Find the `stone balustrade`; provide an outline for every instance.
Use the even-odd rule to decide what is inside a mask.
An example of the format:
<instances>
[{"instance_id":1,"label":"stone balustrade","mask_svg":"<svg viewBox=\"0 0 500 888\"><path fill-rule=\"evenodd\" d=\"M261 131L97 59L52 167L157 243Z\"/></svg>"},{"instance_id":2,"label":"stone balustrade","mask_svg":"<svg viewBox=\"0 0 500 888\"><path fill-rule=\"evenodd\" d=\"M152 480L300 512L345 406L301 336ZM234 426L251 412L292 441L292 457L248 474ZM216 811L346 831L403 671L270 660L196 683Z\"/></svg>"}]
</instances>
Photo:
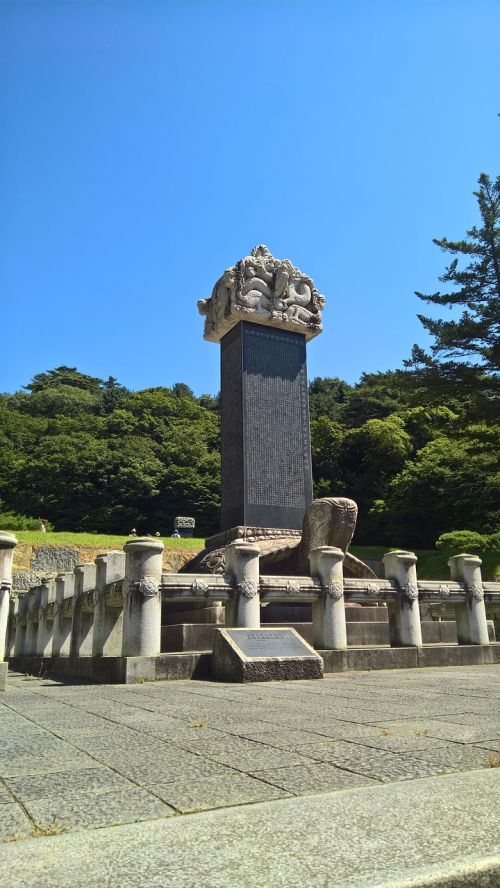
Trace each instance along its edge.
<instances>
[{"instance_id":1,"label":"stone balustrade","mask_svg":"<svg viewBox=\"0 0 500 888\"><path fill-rule=\"evenodd\" d=\"M5 653L11 645L10 609L10 597L12 586L12 569L14 548L17 544L17 540L13 535L0 531L0 691L5 689L7 673L7 665L5 661Z\"/></svg>"},{"instance_id":2,"label":"stone balustrade","mask_svg":"<svg viewBox=\"0 0 500 888\"><path fill-rule=\"evenodd\" d=\"M345 604L386 604L389 612L390 642L392 647L422 647L419 602L439 605L454 611L459 644L488 645L487 608L500 609L500 583L482 583L480 558L465 554L450 557L451 580L418 581L416 568L417 558L412 552L394 551L384 556L385 578L373 580L343 578L343 550L327 546L313 549L310 554L310 576L263 576L259 574L259 545L237 540L226 547L226 573L222 575L192 574L162 575L162 541L149 538L134 538L120 551L98 556L94 564L78 565L73 572L59 574L9 601L12 583L12 554L17 541L9 534L0 534L0 654L18 659L25 657L56 658L157 657L160 653L162 602L218 601L226 608L226 626L259 628L261 603L312 603L315 648L321 650L344 651L347 647Z\"/></svg>"}]
</instances>

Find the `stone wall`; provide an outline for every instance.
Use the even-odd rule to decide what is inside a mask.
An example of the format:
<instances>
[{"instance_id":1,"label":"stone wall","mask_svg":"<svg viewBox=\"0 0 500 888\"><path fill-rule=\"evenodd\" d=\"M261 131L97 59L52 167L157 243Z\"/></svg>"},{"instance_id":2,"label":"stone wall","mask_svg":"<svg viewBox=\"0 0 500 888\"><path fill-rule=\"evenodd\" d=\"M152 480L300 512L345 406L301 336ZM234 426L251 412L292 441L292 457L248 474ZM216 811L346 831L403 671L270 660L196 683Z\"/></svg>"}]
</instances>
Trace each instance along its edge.
<instances>
[{"instance_id":1,"label":"stone wall","mask_svg":"<svg viewBox=\"0 0 500 888\"><path fill-rule=\"evenodd\" d=\"M20 542L15 549L13 571L13 591L26 591L39 584L42 578L49 578L63 572L73 571L74 567L79 564L94 562L97 556L114 550L118 547L67 546L35 545L28 543ZM163 555L163 573L177 573L199 550L195 548L165 548Z\"/></svg>"}]
</instances>

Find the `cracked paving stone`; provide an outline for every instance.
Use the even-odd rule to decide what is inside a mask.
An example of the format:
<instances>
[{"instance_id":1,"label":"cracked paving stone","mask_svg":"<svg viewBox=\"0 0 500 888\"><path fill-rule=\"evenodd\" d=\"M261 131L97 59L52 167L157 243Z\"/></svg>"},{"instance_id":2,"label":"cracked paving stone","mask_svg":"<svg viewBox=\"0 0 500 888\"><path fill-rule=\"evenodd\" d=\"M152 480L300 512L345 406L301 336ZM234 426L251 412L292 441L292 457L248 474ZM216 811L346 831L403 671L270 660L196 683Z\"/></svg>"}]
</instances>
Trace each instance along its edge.
<instances>
[{"instance_id":1,"label":"cracked paving stone","mask_svg":"<svg viewBox=\"0 0 500 888\"><path fill-rule=\"evenodd\" d=\"M60 796L66 793L73 793L86 790L95 792L134 787L126 778L107 768L90 768L78 770L74 772L70 771L55 772L47 775L37 775L22 777L6 778L6 783L14 795L24 802L31 799L44 798L54 795Z\"/></svg>"},{"instance_id":2,"label":"cracked paving stone","mask_svg":"<svg viewBox=\"0 0 500 888\"><path fill-rule=\"evenodd\" d=\"M296 731L280 731L282 732L271 731L264 733L254 733L246 735L247 738L261 744L278 749L299 750L300 746L320 741L321 737L317 733Z\"/></svg>"},{"instance_id":3,"label":"cracked paving stone","mask_svg":"<svg viewBox=\"0 0 500 888\"><path fill-rule=\"evenodd\" d=\"M131 764L127 766L123 765L116 766L120 773L129 779L142 785L150 784L153 775L156 781L163 783L177 782L181 779L186 779L188 775L194 780L226 775L231 769L220 763L198 757L197 763L188 765L172 763L168 765L159 765L155 767L135 765Z\"/></svg>"},{"instance_id":4,"label":"cracked paving stone","mask_svg":"<svg viewBox=\"0 0 500 888\"><path fill-rule=\"evenodd\" d=\"M319 745L309 752L309 757L318 761L331 763L341 768L385 782L430 776L443 772L443 766L438 762L433 762L417 758L412 752L407 756L343 741L338 741L334 744L328 744L323 747Z\"/></svg>"},{"instance_id":5,"label":"cracked paving stone","mask_svg":"<svg viewBox=\"0 0 500 888\"><path fill-rule=\"evenodd\" d=\"M101 827L167 817L174 815L174 810L155 796L140 788L134 788L124 791L80 792L40 799L25 801L25 808L38 827L58 830Z\"/></svg>"},{"instance_id":6,"label":"cracked paving stone","mask_svg":"<svg viewBox=\"0 0 500 888\"><path fill-rule=\"evenodd\" d=\"M354 774L323 762L312 762L294 767L286 767L256 771L251 775L274 785L290 793L297 794L312 792L323 792L350 787L372 784L377 782L366 775Z\"/></svg>"},{"instance_id":7,"label":"cracked paving stone","mask_svg":"<svg viewBox=\"0 0 500 888\"><path fill-rule=\"evenodd\" d=\"M25 837L31 834L34 827L18 804L13 801L11 804L2 804L0 810L0 840L9 840L15 837Z\"/></svg>"},{"instance_id":8,"label":"cracked paving stone","mask_svg":"<svg viewBox=\"0 0 500 888\"><path fill-rule=\"evenodd\" d=\"M487 750L500 752L500 739L495 741L487 741L477 744L480 747Z\"/></svg>"},{"instance_id":9,"label":"cracked paving stone","mask_svg":"<svg viewBox=\"0 0 500 888\"><path fill-rule=\"evenodd\" d=\"M236 770L248 773L266 768L276 768L303 764L307 759L300 755L283 750L275 749L271 747L263 747L263 748L245 756L241 755L231 756L229 752L219 756L214 756L215 761L233 768Z\"/></svg>"},{"instance_id":10,"label":"cracked paving stone","mask_svg":"<svg viewBox=\"0 0 500 888\"><path fill-rule=\"evenodd\" d=\"M146 787L182 814L192 812L206 810L222 807L266 801L290 797L290 793L249 776L232 772L228 777L208 778L198 782L191 780L168 784L156 784Z\"/></svg>"},{"instance_id":11,"label":"cracked paving stone","mask_svg":"<svg viewBox=\"0 0 500 888\"><path fill-rule=\"evenodd\" d=\"M3 759L0 760L0 777L4 778L39 774L64 771L69 768L73 770L84 768L95 767L95 760L88 756L80 757L75 754L74 748L71 755L62 756L49 756L29 755L14 757L7 760Z\"/></svg>"},{"instance_id":12,"label":"cracked paving stone","mask_svg":"<svg viewBox=\"0 0 500 888\"><path fill-rule=\"evenodd\" d=\"M488 753L484 750L476 746L470 745L450 744L445 747L433 749L415 751L413 754L414 758L432 764L441 766L447 770L459 770L489 767L488 758Z\"/></svg>"},{"instance_id":13,"label":"cracked paving stone","mask_svg":"<svg viewBox=\"0 0 500 888\"><path fill-rule=\"evenodd\" d=\"M382 736L362 738L360 737L352 738L352 742L356 743L363 746L375 748L394 753L403 753L437 748L447 745L447 741L435 738L424 736L388 736L382 735Z\"/></svg>"},{"instance_id":14,"label":"cracked paving stone","mask_svg":"<svg viewBox=\"0 0 500 888\"><path fill-rule=\"evenodd\" d=\"M476 719L476 724L472 726L434 720L408 720L379 722L381 727L392 731L396 734L415 733L420 730L424 734L440 739L463 743L477 743L483 740L493 740L500 739L500 719L496 727L484 726Z\"/></svg>"},{"instance_id":15,"label":"cracked paving stone","mask_svg":"<svg viewBox=\"0 0 500 888\"><path fill-rule=\"evenodd\" d=\"M0 804L12 803L15 801L12 796L8 789L1 784L0 785Z\"/></svg>"}]
</instances>

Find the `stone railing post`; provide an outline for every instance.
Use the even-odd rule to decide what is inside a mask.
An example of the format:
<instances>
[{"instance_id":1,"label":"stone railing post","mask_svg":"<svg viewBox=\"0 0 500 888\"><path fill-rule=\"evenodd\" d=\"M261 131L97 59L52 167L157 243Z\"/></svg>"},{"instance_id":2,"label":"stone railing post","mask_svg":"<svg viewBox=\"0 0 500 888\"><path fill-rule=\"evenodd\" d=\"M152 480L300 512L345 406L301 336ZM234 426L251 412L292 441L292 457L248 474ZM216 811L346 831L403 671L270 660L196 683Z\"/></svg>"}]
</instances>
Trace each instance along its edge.
<instances>
[{"instance_id":1,"label":"stone railing post","mask_svg":"<svg viewBox=\"0 0 500 888\"><path fill-rule=\"evenodd\" d=\"M39 625L39 612L41 600L41 586L30 588L27 595L26 624L26 630L24 648L24 656L36 656L37 650L37 642Z\"/></svg>"},{"instance_id":2,"label":"stone railing post","mask_svg":"<svg viewBox=\"0 0 500 888\"><path fill-rule=\"evenodd\" d=\"M70 652L70 645L72 621L71 599L74 593L75 576L73 572L57 575L55 582L56 588L56 611L54 619L53 636L53 656L69 656Z\"/></svg>"},{"instance_id":3,"label":"stone railing post","mask_svg":"<svg viewBox=\"0 0 500 888\"><path fill-rule=\"evenodd\" d=\"M36 654L41 657L48 657L52 656L53 646L53 636L54 614L49 612L49 607L54 605L56 600L56 586L54 580L46 579L42 579L40 589L41 590L38 628L37 645Z\"/></svg>"},{"instance_id":4,"label":"stone railing post","mask_svg":"<svg viewBox=\"0 0 500 888\"><path fill-rule=\"evenodd\" d=\"M12 586L12 569L14 549L17 544L17 538L11 534L1 531L0 534L0 663L4 660L6 645L7 627L9 618L10 604L10 594Z\"/></svg>"},{"instance_id":5,"label":"stone railing post","mask_svg":"<svg viewBox=\"0 0 500 888\"><path fill-rule=\"evenodd\" d=\"M456 605L457 636L459 644L471 644L490 645L489 639L482 582L481 569L482 560L477 556L466 554L460 554L450 558L448 562L452 580L463 583L466 591L466 603Z\"/></svg>"},{"instance_id":6,"label":"stone railing post","mask_svg":"<svg viewBox=\"0 0 500 888\"><path fill-rule=\"evenodd\" d=\"M16 622L15 615L16 598L10 598L9 616L7 630L5 659L8 659L14 655L15 645Z\"/></svg>"},{"instance_id":7,"label":"stone railing post","mask_svg":"<svg viewBox=\"0 0 500 888\"><path fill-rule=\"evenodd\" d=\"M127 542L124 547L126 557L125 578L123 585L123 632L122 655L131 657L159 655L161 650L161 597L160 586L162 570L162 558L164 547L162 542L153 538L139 538Z\"/></svg>"},{"instance_id":8,"label":"stone railing post","mask_svg":"<svg viewBox=\"0 0 500 888\"><path fill-rule=\"evenodd\" d=\"M23 591L18 593L17 597L14 601L15 636L14 649L14 656L19 657L24 656L24 652L26 632L26 611L28 599L27 597L28 593Z\"/></svg>"},{"instance_id":9,"label":"stone railing post","mask_svg":"<svg viewBox=\"0 0 500 888\"><path fill-rule=\"evenodd\" d=\"M312 549L309 556L311 575L312 579L318 579L322 587L320 597L314 601L312 606L313 618L314 648L322 650L343 650L347 648L347 636L344 601L343 574L344 552L337 547L323 546Z\"/></svg>"},{"instance_id":10,"label":"stone railing post","mask_svg":"<svg viewBox=\"0 0 500 888\"><path fill-rule=\"evenodd\" d=\"M85 607L86 593L95 589L96 583L96 563L86 563L88 564L77 565L74 570L75 578L75 585L73 601L73 616L70 647L70 654L75 657L92 656L94 615L93 609L89 612Z\"/></svg>"},{"instance_id":11,"label":"stone railing post","mask_svg":"<svg viewBox=\"0 0 500 888\"><path fill-rule=\"evenodd\" d=\"M114 551L98 556L95 561L96 575L94 597L94 621L92 647L92 656L121 656L122 648L123 608L123 598L118 606L111 606L108 595L114 585L123 582L125 575L125 552Z\"/></svg>"},{"instance_id":12,"label":"stone railing post","mask_svg":"<svg viewBox=\"0 0 500 888\"><path fill-rule=\"evenodd\" d=\"M232 605L226 611L226 619L230 619L228 625L240 628L260 628L259 560L260 554L260 549L258 545L241 541L236 541L225 547L226 570L233 578L235 587Z\"/></svg>"},{"instance_id":13,"label":"stone railing post","mask_svg":"<svg viewBox=\"0 0 500 888\"><path fill-rule=\"evenodd\" d=\"M384 566L386 579L394 581L400 589L399 602L389 602L389 620L390 640L392 646L422 646L422 636L418 596L418 589L416 567L417 557L414 553L399 550L384 555Z\"/></svg>"}]
</instances>

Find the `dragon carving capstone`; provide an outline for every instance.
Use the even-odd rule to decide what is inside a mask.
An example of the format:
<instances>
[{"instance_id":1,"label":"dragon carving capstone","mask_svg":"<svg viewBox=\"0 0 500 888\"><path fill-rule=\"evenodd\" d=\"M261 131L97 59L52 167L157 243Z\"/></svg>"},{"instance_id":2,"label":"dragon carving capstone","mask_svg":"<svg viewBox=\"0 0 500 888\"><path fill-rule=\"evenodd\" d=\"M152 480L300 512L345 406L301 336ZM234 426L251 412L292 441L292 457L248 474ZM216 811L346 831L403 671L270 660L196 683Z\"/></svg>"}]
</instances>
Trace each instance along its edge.
<instances>
[{"instance_id":1,"label":"dragon carving capstone","mask_svg":"<svg viewBox=\"0 0 500 888\"><path fill-rule=\"evenodd\" d=\"M218 343L226 333L240 321L249 321L304 334L308 341L322 331L322 310L325 304L325 297L319 294L311 278L304 274L287 259L281 260L273 256L265 245L258 245L252 250L251 255L245 257L224 272L215 285L211 297L198 301L198 309L205 318L204 339Z\"/></svg>"}]
</instances>

